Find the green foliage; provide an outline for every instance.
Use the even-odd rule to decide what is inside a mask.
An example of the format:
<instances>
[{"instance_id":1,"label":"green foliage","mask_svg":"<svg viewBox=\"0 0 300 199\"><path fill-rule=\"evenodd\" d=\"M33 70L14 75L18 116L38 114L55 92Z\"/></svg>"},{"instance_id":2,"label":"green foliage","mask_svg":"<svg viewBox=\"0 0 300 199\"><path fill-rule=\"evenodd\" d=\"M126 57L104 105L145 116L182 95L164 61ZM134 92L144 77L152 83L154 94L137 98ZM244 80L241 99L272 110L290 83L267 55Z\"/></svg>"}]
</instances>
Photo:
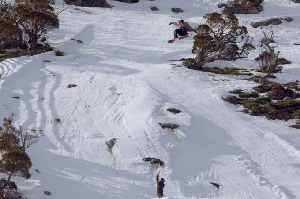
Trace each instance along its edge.
<instances>
[{"instance_id":1,"label":"green foliage","mask_svg":"<svg viewBox=\"0 0 300 199\"><path fill-rule=\"evenodd\" d=\"M4 191L5 190L13 190L17 191L18 189L17 184L16 186L15 182L9 181L4 178L1 178L0 181L0 198L5 198Z\"/></svg>"},{"instance_id":2,"label":"green foliage","mask_svg":"<svg viewBox=\"0 0 300 199\"><path fill-rule=\"evenodd\" d=\"M5 13L0 20L0 61L4 60L8 58L17 57L28 55L35 55L43 52L52 51L53 49L47 43L46 36L47 30L59 27L59 21L56 13L55 12L54 8L50 6L47 0L22 0L13 7L9 6L4 2L3 6Z\"/></svg>"},{"instance_id":3,"label":"green foliage","mask_svg":"<svg viewBox=\"0 0 300 199\"><path fill-rule=\"evenodd\" d=\"M10 180L12 176L16 176L23 177L27 179L31 177L29 170L32 166L31 160L25 151L25 149L32 145L34 143L38 141L39 136L36 132L31 133L25 132L22 126L16 129L13 125L13 120L12 116L3 119L3 123L0 127L0 151L2 154L2 158L0 161L0 172L8 175L7 179L0 179L0 198L4 198L4 191L9 192L12 190L17 190L16 184Z\"/></svg>"},{"instance_id":4,"label":"green foliage","mask_svg":"<svg viewBox=\"0 0 300 199\"><path fill-rule=\"evenodd\" d=\"M29 170L32 166L31 160L25 151L17 150L12 150L7 152L2 155L2 159L0 162L0 171L8 175L8 181L10 181L10 178L13 176L26 177L24 178L29 179L31 176L29 172Z\"/></svg>"},{"instance_id":5,"label":"green foliage","mask_svg":"<svg viewBox=\"0 0 300 199\"><path fill-rule=\"evenodd\" d=\"M245 109L244 109L241 111L247 114L249 113L249 109L247 108Z\"/></svg>"},{"instance_id":6,"label":"green foliage","mask_svg":"<svg viewBox=\"0 0 300 199\"><path fill-rule=\"evenodd\" d=\"M291 117L295 119L300 119L300 109L294 112L293 113Z\"/></svg>"},{"instance_id":7,"label":"green foliage","mask_svg":"<svg viewBox=\"0 0 300 199\"><path fill-rule=\"evenodd\" d=\"M241 94L243 90L241 89L237 89L235 90L229 91L229 93L237 94Z\"/></svg>"},{"instance_id":8,"label":"green foliage","mask_svg":"<svg viewBox=\"0 0 300 199\"><path fill-rule=\"evenodd\" d=\"M268 93L268 95L271 99L276 100L281 100L285 98L285 97L289 97L293 98L293 91L290 89L282 87L280 84L278 84L273 87L272 86L271 92Z\"/></svg>"},{"instance_id":9,"label":"green foliage","mask_svg":"<svg viewBox=\"0 0 300 199\"><path fill-rule=\"evenodd\" d=\"M241 89L235 89L237 90L229 91L229 93L238 94L240 98L255 98L259 97L259 94L256 92L246 93L248 92L243 92L243 90Z\"/></svg>"},{"instance_id":10,"label":"green foliage","mask_svg":"<svg viewBox=\"0 0 300 199\"><path fill-rule=\"evenodd\" d=\"M228 67L223 68L213 67L214 68L206 67L202 67L198 70L205 72L209 72L217 74L223 74L240 75L254 75L246 70L237 68L226 68ZM189 58L189 59L184 60L183 65L189 68L194 69L195 63L194 59Z\"/></svg>"},{"instance_id":11,"label":"green foliage","mask_svg":"<svg viewBox=\"0 0 300 199\"><path fill-rule=\"evenodd\" d=\"M283 67L270 67L270 63L272 59L274 59L271 54L272 53L266 52L268 51L263 51L259 56L255 58L255 61L259 63L260 67L260 71L259 69L258 72L262 72L270 74L281 72L282 68Z\"/></svg>"},{"instance_id":12,"label":"green foliage","mask_svg":"<svg viewBox=\"0 0 300 199\"><path fill-rule=\"evenodd\" d=\"M30 49L35 49L38 47L38 43L41 38L46 38L42 36L48 31L46 30L60 27L59 26L59 21L57 16L53 9L46 0L41 0L37 1L33 0L24 0L15 7L16 18L19 19L17 24L23 29L28 39L26 41Z\"/></svg>"},{"instance_id":13,"label":"green foliage","mask_svg":"<svg viewBox=\"0 0 300 199\"><path fill-rule=\"evenodd\" d=\"M5 49L10 48L17 47L21 44L19 44L22 40L22 32L19 27L12 22L4 19L0 19L0 49Z\"/></svg>"},{"instance_id":14,"label":"green foliage","mask_svg":"<svg viewBox=\"0 0 300 199\"><path fill-rule=\"evenodd\" d=\"M2 126L0 126L0 151L19 150L24 150L24 151L33 144L37 142L37 141L40 136L37 132L33 132L29 133L30 132L25 132L23 127L21 126L20 125L18 129L12 125L13 117L8 117L10 118L4 118L3 121L4 121Z\"/></svg>"},{"instance_id":15,"label":"green foliage","mask_svg":"<svg viewBox=\"0 0 300 199\"><path fill-rule=\"evenodd\" d=\"M243 105L245 107L244 112L248 112L250 115L259 116L265 116L269 119L277 119L284 120L295 119L299 119L300 117L300 101L291 99L292 100L279 100L276 102L272 102L271 98L269 97L261 97L263 98L249 99L250 98L239 99L239 103ZM276 97L281 96L278 98L284 98L283 95L286 97L286 96L291 94L291 92L287 89L282 88L281 86L279 90L277 85L276 89L272 89ZM279 94L275 94L275 91L278 91Z\"/></svg>"},{"instance_id":16,"label":"green foliage","mask_svg":"<svg viewBox=\"0 0 300 199\"><path fill-rule=\"evenodd\" d=\"M255 98L259 97L259 94L255 92L247 93L242 92L242 93L239 94L239 97L242 98Z\"/></svg>"},{"instance_id":17,"label":"green foliage","mask_svg":"<svg viewBox=\"0 0 300 199\"><path fill-rule=\"evenodd\" d=\"M0 55L0 61L2 61L8 58L19 57L24 56L33 55L50 51L53 51L53 49L52 47L44 46L43 48L35 49L29 49L31 50L26 49L16 48L3 50Z\"/></svg>"},{"instance_id":18,"label":"green foliage","mask_svg":"<svg viewBox=\"0 0 300 199\"><path fill-rule=\"evenodd\" d=\"M11 133L3 133L1 134L0 135L0 151L8 151L18 149L20 150L21 148L19 144L20 143L20 139L18 139L16 135Z\"/></svg>"},{"instance_id":19,"label":"green foliage","mask_svg":"<svg viewBox=\"0 0 300 199\"><path fill-rule=\"evenodd\" d=\"M243 112L251 115L260 116L264 116L270 119L278 119L283 120L296 119L300 119L300 100L297 100L299 97L295 91L299 91L298 82L292 82L284 84L280 84L261 78L257 77L254 77L247 79L256 82L260 82L264 84L253 88L255 90L259 93L266 93L265 97L258 97L254 99L250 98L238 98L238 103L244 106ZM243 94L242 90L238 89L230 92L231 93L239 94L242 97L241 94ZM300 123L295 125L291 125L291 127L298 128L300 129ZM260 81L260 80L264 80L265 81Z\"/></svg>"},{"instance_id":20,"label":"green foliage","mask_svg":"<svg viewBox=\"0 0 300 199\"><path fill-rule=\"evenodd\" d=\"M269 86L259 85L261 86L253 87L253 91L254 90L259 93L265 93L271 91L272 87L270 86Z\"/></svg>"},{"instance_id":21,"label":"green foliage","mask_svg":"<svg viewBox=\"0 0 300 199\"><path fill-rule=\"evenodd\" d=\"M256 48L250 43L250 38L248 35L247 27L243 26L239 26L239 22L235 15L231 14L225 14L223 15L215 12L210 14L206 14L204 17L206 20L206 24L202 24L197 27L197 34L194 38L194 45L192 49L192 53L196 54L194 61L193 69L201 69L206 63L215 61L216 60L234 60L248 55L249 51Z\"/></svg>"}]
</instances>

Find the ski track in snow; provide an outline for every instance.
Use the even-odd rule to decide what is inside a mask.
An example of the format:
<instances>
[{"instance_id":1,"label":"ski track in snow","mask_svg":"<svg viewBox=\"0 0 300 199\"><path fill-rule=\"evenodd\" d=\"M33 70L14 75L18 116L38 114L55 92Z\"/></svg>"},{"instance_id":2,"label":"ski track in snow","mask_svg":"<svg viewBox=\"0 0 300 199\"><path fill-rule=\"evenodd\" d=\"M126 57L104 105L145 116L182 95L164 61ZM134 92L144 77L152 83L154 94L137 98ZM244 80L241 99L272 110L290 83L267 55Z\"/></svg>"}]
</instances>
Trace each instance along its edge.
<instances>
[{"instance_id":1,"label":"ski track in snow","mask_svg":"<svg viewBox=\"0 0 300 199\"><path fill-rule=\"evenodd\" d=\"M264 118L252 117L239 112L237 107L222 101L221 96L236 88L250 89L255 85L235 76L212 75L175 66L180 62L169 62L184 57L191 57L192 38L170 44L166 43L172 37L174 27L165 25L172 21L178 20L178 16L166 12L169 7L163 4L161 13L154 14L146 12L136 11L141 4L126 5L114 1L116 9L83 8L77 9L71 6L60 14L60 29L49 32L51 44L58 50L65 52L65 56L57 57L51 52L30 57L8 59L0 63L0 106L0 116L4 118L13 114L16 124L23 125L29 129L36 129L44 133L38 143L27 149L35 166L31 169L32 177L28 182L20 180L19 189L29 198L44 198L43 190L50 190L56 199L74 198L78 199L89 198L154 198L156 191L155 176L160 169L162 177L166 179L165 195L169 198L243 198L247 199L268 198L297 198L300 194L299 188L300 166L299 142L297 131L288 127L285 122L267 120ZM298 52L291 44L298 39L296 25L282 24L282 28L274 27L279 39L283 41L279 47L282 54L293 61L278 77L278 81L286 81L287 77L295 80L298 75L296 65L300 63ZM174 6L190 9L191 12L201 12L201 16L187 14L178 15L198 24L205 12L206 6L216 9L217 1L209 0L203 1L193 0L193 8L183 1L174 2ZM249 59L226 63L222 62L213 64L235 66L242 65L246 68L254 68L252 60L256 53L250 53ZM300 9L289 1L265 0L273 10L283 6L293 9ZM165 167L157 167L141 160L145 157L154 157L165 161ZM180 128L173 131L160 128L158 124L164 122L180 124ZM104 142L117 137L116 145L110 150ZM241 22L246 25L255 20L246 15L241 17ZM175 115L165 110L172 107L179 108L182 112ZM248 29L250 34L259 35L259 30ZM221 185L220 190L209 183L216 182ZM299 25L299 16L295 16L294 24ZM271 16L273 12L266 10L266 16ZM68 88L68 84L76 84L76 87ZM41 173L36 173L33 169L39 169ZM61 7L55 6L59 12ZM81 39L83 43L76 42ZM152 5L151 1L146 5Z\"/></svg>"}]
</instances>

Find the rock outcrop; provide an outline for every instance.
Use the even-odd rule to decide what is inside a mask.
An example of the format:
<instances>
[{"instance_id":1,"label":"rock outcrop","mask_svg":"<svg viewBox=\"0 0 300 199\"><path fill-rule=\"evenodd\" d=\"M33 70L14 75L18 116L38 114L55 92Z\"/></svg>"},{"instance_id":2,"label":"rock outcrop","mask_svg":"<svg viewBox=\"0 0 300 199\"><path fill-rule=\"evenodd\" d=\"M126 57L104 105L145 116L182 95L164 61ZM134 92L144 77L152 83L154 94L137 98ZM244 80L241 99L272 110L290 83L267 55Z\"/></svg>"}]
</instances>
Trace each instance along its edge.
<instances>
[{"instance_id":1,"label":"rock outcrop","mask_svg":"<svg viewBox=\"0 0 300 199\"><path fill-rule=\"evenodd\" d=\"M164 166L164 162L159 159L155 158L147 157L142 159L144 160L142 161L147 162L149 162L154 165Z\"/></svg>"},{"instance_id":2,"label":"rock outcrop","mask_svg":"<svg viewBox=\"0 0 300 199\"><path fill-rule=\"evenodd\" d=\"M238 103L238 98L234 96L228 95L223 95L222 98L223 100L235 105L239 104Z\"/></svg>"},{"instance_id":3,"label":"rock outcrop","mask_svg":"<svg viewBox=\"0 0 300 199\"><path fill-rule=\"evenodd\" d=\"M264 1L260 0L235 0L233 1L228 1L227 3L219 4L218 5L219 8L225 7L223 11L221 11L225 14L229 13L234 14L257 14L262 11L263 11L263 6L260 4Z\"/></svg>"},{"instance_id":4,"label":"rock outcrop","mask_svg":"<svg viewBox=\"0 0 300 199\"><path fill-rule=\"evenodd\" d=\"M112 138L112 139L106 142L106 144L107 144L109 148L111 148L115 145L117 138Z\"/></svg>"},{"instance_id":5,"label":"rock outcrop","mask_svg":"<svg viewBox=\"0 0 300 199\"><path fill-rule=\"evenodd\" d=\"M252 22L251 24L253 28L257 28L261 26L277 25L279 25L283 22L281 21L285 21L290 22L294 20L290 17L285 17L287 18L271 18L264 21L256 22Z\"/></svg>"},{"instance_id":6,"label":"rock outcrop","mask_svg":"<svg viewBox=\"0 0 300 199\"><path fill-rule=\"evenodd\" d=\"M64 1L68 4L84 7L102 7L111 8L111 5L104 1L107 1L105 0L66 0Z\"/></svg>"},{"instance_id":7,"label":"rock outcrop","mask_svg":"<svg viewBox=\"0 0 300 199\"><path fill-rule=\"evenodd\" d=\"M173 130L179 127L179 125L171 123L159 123L160 126L164 129L169 129Z\"/></svg>"}]
</instances>

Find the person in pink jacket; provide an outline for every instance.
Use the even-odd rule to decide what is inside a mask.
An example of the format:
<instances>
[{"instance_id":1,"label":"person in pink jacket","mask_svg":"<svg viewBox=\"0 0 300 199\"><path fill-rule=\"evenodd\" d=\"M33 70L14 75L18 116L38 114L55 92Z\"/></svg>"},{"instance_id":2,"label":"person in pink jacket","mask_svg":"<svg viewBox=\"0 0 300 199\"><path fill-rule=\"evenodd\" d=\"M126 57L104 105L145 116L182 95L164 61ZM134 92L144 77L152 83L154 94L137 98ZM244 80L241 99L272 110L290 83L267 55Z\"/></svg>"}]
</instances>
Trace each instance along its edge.
<instances>
[{"instance_id":1,"label":"person in pink jacket","mask_svg":"<svg viewBox=\"0 0 300 199\"><path fill-rule=\"evenodd\" d=\"M184 20L180 20L177 22L170 22L169 26L170 25L173 24L179 27L179 29L176 29L174 32L174 38L178 38L178 36L184 36L188 34L187 32L189 31L193 31L196 32L196 30L191 27L187 22L184 22Z\"/></svg>"}]
</instances>

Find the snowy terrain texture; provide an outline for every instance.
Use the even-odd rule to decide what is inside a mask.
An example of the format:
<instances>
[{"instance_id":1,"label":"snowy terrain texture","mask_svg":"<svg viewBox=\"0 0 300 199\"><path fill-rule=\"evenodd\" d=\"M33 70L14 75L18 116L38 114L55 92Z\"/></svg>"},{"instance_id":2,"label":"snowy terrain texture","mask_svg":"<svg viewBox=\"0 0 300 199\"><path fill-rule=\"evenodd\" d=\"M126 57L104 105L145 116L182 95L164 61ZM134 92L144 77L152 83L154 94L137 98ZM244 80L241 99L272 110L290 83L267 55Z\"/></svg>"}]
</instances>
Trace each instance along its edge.
<instances>
[{"instance_id":1,"label":"snowy terrain texture","mask_svg":"<svg viewBox=\"0 0 300 199\"><path fill-rule=\"evenodd\" d=\"M39 141L27 150L34 165L30 170L32 177L28 180L16 177L12 179L17 182L20 192L29 199L51 198L56 199L151 199L156 198L156 174L160 171L166 185L164 190L165 198L172 199L224 198L237 199L300 199L300 131L289 126L297 121L269 120L263 117L252 117L241 112L242 108L223 101L221 96L235 89L251 90L257 83L243 80L241 76L211 74L180 67L181 61L169 61L196 56L191 53L193 42L192 37L170 44L166 41L173 38L174 25L169 26L169 22L184 19L194 27L204 22L203 16L208 12L221 11L217 5L226 0L164 0L146 1L140 0L139 4L129 4L113 1L113 9L79 7L64 5L62 1L57 1L54 7L59 14L60 28L48 32L50 44L57 50L65 52L65 56L59 57L50 52L30 57L13 58L0 62L0 119L14 114L14 125L23 125L27 130L34 129L44 134ZM249 23L273 17L293 17L292 23L284 22L278 26L272 26L281 56L293 62L283 67L283 72L277 75L275 81L285 83L300 80L300 47L292 44L300 42L300 5L288 0L265 0L265 12L255 15L237 15L241 24L246 26L257 48L249 54L248 58L233 62L219 61L207 65L211 66L257 69L259 65L253 60L259 53L258 42L262 35L262 30L252 28ZM156 167L142 160L146 157L158 158L165 162L165 167ZM175 123L181 127L173 131L161 128L159 123ZM115 145L110 151L105 142L113 138L118 138ZM170 12L173 7L182 8L185 12L177 14ZM167 108L176 108L182 111L179 115L168 112ZM156 6L161 10L154 12L150 10L149 6ZM220 190L209 182L220 183ZM46 196L43 191L50 191L52 195ZM68 88L68 84L76 84L76 87Z\"/></svg>"}]
</instances>

